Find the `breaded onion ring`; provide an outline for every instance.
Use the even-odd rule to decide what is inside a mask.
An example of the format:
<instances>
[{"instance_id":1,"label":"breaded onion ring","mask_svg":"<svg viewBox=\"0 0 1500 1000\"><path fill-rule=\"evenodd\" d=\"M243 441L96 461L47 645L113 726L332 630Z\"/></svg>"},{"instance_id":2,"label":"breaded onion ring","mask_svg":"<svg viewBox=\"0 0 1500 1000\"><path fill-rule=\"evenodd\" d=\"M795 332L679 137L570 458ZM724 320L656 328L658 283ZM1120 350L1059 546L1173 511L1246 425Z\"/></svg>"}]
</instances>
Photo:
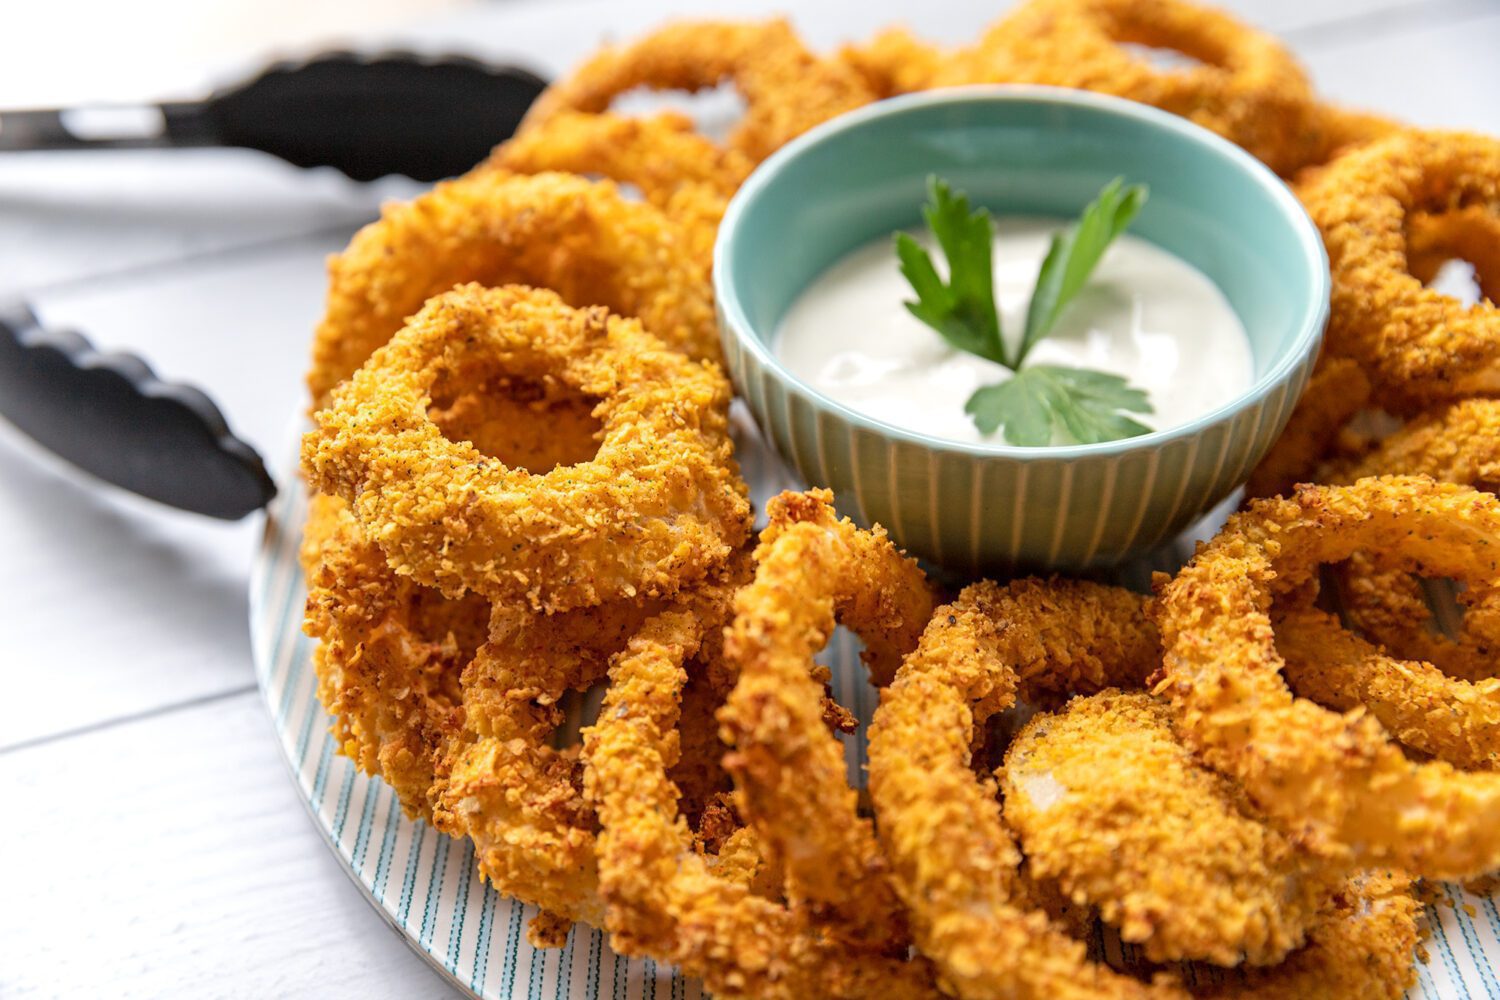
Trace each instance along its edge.
<instances>
[{"instance_id":1,"label":"breaded onion ring","mask_svg":"<svg viewBox=\"0 0 1500 1000\"><path fill-rule=\"evenodd\" d=\"M1391 864L1433 878L1466 877L1500 867L1500 773L1457 771L1444 761L1417 765L1407 759L1376 719L1361 711L1342 714L1294 697L1285 683L1270 616L1273 598L1305 586L1322 563L1336 562L1361 549L1376 549L1402 568L1464 579L1477 592L1493 592L1500 583L1500 500L1468 488L1415 477L1383 477L1343 487L1305 487L1290 498L1258 501L1238 515L1163 590L1157 606L1165 653L1163 677L1157 688L1172 701L1184 736L1210 765L1239 779L1254 802L1292 835L1329 856L1359 863Z\"/></svg>"},{"instance_id":2,"label":"breaded onion ring","mask_svg":"<svg viewBox=\"0 0 1500 1000\"><path fill-rule=\"evenodd\" d=\"M1491 206L1473 205L1439 214L1416 213L1407 219L1408 269L1412 276L1425 285L1432 282L1441 266L1451 260L1458 259L1471 263L1480 293L1492 304L1500 301L1500 215Z\"/></svg>"},{"instance_id":3,"label":"breaded onion ring","mask_svg":"<svg viewBox=\"0 0 1500 1000\"><path fill-rule=\"evenodd\" d=\"M901 94L927 89L942 67L945 54L935 46L917 39L904 26L886 27L866 43L846 45L837 52L836 58L853 68L877 97L882 99Z\"/></svg>"},{"instance_id":4,"label":"breaded onion ring","mask_svg":"<svg viewBox=\"0 0 1500 1000\"><path fill-rule=\"evenodd\" d=\"M1140 101L1182 116L1237 143L1283 176L1305 164L1323 142L1310 120L1314 104L1311 85L1301 66L1278 39L1250 28L1219 11L1176 0L1030 0L989 29L977 45L948 57L929 82L933 86L986 82L1032 83L1084 89ZM1158 69L1129 51L1122 42L1174 49L1201 61L1201 65L1169 70Z\"/></svg>"},{"instance_id":5,"label":"breaded onion ring","mask_svg":"<svg viewBox=\"0 0 1500 1000\"><path fill-rule=\"evenodd\" d=\"M988 581L967 588L956 603L937 610L918 645L884 693L870 729L869 786L879 833L920 949L940 967L944 987L965 1000L1072 997L1176 997L1179 992L1166 985L1148 986L1087 960L1085 945L1053 926L1042 912L1029 909L1018 885L1019 853L1002 819L994 781L971 766L970 746L988 718L1012 703L1018 680L1012 664L1040 648L1062 657L1062 671L1073 671L1067 661L1125 661L1153 658L1156 636L1141 612L1141 599L1097 584L1059 580L1053 593L1052 645L1041 642L1028 626L1013 626L995 611L1006 603L1007 593ZM1132 619L1115 620L1121 602L1135 611ZM1058 641L1069 624L1078 625L1073 642Z\"/></svg>"},{"instance_id":6,"label":"breaded onion ring","mask_svg":"<svg viewBox=\"0 0 1500 1000\"><path fill-rule=\"evenodd\" d=\"M602 305L619 314L637 317L656 337L696 358L717 359L720 355L712 295L699 244L688 229L651 205L629 201L611 184L553 172L526 177L486 169L439 185L410 202L386 206L381 219L361 229L342 253L330 259L327 311L315 334L308 384L315 409L325 405L332 388L353 374L429 298L465 281L486 284L522 283L551 289L573 306Z\"/></svg>"},{"instance_id":7,"label":"breaded onion ring","mask_svg":"<svg viewBox=\"0 0 1500 1000\"><path fill-rule=\"evenodd\" d=\"M719 715L731 752L724 765L736 781L741 812L784 873L789 899L808 900L839 919L840 929L866 946L905 948L905 920L887 877L870 821L857 813L857 793L847 782L843 749L827 730L822 702L824 686L811 659L830 637L837 620L863 638L867 662L877 682L890 679L904 654L914 647L932 611L933 599L922 570L891 543L881 528L863 532L834 512L828 490L783 494L768 504L769 521L757 550L755 580L735 596L735 617L726 635L725 656L739 678Z\"/></svg>"},{"instance_id":8,"label":"breaded onion ring","mask_svg":"<svg viewBox=\"0 0 1500 1000\"><path fill-rule=\"evenodd\" d=\"M1110 691L1071 701L1061 713L1037 715L1013 741L1000 774L1006 823L1016 832L1035 877L1055 881L1074 902L1096 906L1103 921L1118 928L1124 941L1141 944L1151 962L1205 961L1224 966L1276 964L1301 945L1341 879L1266 825L1233 783L1200 765L1172 732L1170 708L1147 693Z\"/></svg>"},{"instance_id":9,"label":"breaded onion ring","mask_svg":"<svg viewBox=\"0 0 1500 1000\"><path fill-rule=\"evenodd\" d=\"M716 997L762 1000L804 1000L809 997L884 1000L936 997L926 963L851 949L806 907L785 905L757 895L733 859L726 872L692 848L692 837L678 812L676 792L667 775L677 753L672 734L678 718L678 700L685 678L681 663L694 652L700 631L689 614L669 613L654 619L610 667L610 689L594 726L585 731L586 788L599 816L599 878L612 945L625 954L650 954L702 979Z\"/></svg>"},{"instance_id":10,"label":"breaded onion ring","mask_svg":"<svg viewBox=\"0 0 1500 1000\"><path fill-rule=\"evenodd\" d=\"M1472 593L1459 593L1456 601L1466 609L1457 635L1451 639L1433 627L1430 605L1418 581L1400 570L1380 566L1379 550L1356 553L1338 569L1340 611L1358 631L1400 657L1428 662L1457 678L1476 681L1500 674L1500 602L1478 602ZM1500 400L1474 399L1446 405L1418 416L1359 455L1326 464L1316 476L1319 482L1346 483L1374 474L1425 475L1494 493L1500 486Z\"/></svg>"},{"instance_id":11,"label":"breaded onion ring","mask_svg":"<svg viewBox=\"0 0 1500 1000\"><path fill-rule=\"evenodd\" d=\"M1311 932L1308 945L1278 965L1246 969L1243 981L1193 989L1194 1000L1263 1000L1267 998L1296 998L1300 1000L1400 1000L1416 977L1414 958L1420 936L1419 919L1424 908L1413 893L1412 879L1403 874L1388 872L1368 872L1351 877L1333 899L1333 908Z\"/></svg>"},{"instance_id":12,"label":"breaded onion ring","mask_svg":"<svg viewBox=\"0 0 1500 1000\"><path fill-rule=\"evenodd\" d=\"M1283 658L1287 681L1298 695L1343 712L1365 707L1402 745L1465 769L1493 769L1500 761L1500 678L1472 683L1448 677L1430 663L1398 659L1342 627L1337 618L1312 608L1295 608L1276 616L1277 652Z\"/></svg>"},{"instance_id":13,"label":"breaded onion ring","mask_svg":"<svg viewBox=\"0 0 1500 1000\"><path fill-rule=\"evenodd\" d=\"M757 162L812 126L870 102L875 97L858 73L844 63L819 58L810 53L785 19L750 22L684 21L673 23L623 46L605 47L563 79L549 87L532 106L523 123L523 131L536 128L566 110L605 112L619 95L638 87L698 91L732 80L746 102L746 113L729 138L728 145Z\"/></svg>"},{"instance_id":14,"label":"breaded onion ring","mask_svg":"<svg viewBox=\"0 0 1500 1000\"><path fill-rule=\"evenodd\" d=\"M434 299L317 414L317 428L304 438L304 469L318 489L343 496L397 570L453 595L472 590L499 601L524 600L537 610L566 610L633 595L668 596L722 564L747 535L749 510L727 432L728 383L719 372L668 349L631 320L609 315L603 308L571 310L552 292L512 286L490 290L469 284ZM602 426L599 452L591 461L536 475L487 457L468 443L449 440L427 414L428 399L440 380L477 384L498 374L553 379L580 395L600 399L594 413Z\"/></svg>"},{"instance_id":15,"label":"breaded onion ring","mask_svg":"<svg viewBox=\"0 0 1500 1000\"><path fill-rule=\"evenodd\" d=\"M564 110L547 120L544 124L529 128L497 147L481 169L493 168L525 174L558 171L581 174L595 174L637 187L648 201L664 209L685 185L704 186L726 197L733 194L755 165L736 150L720 148L694 131L691 118L670 110L644 119L607 113L597 114Z\"/></svg>"},{"instance_id":16,"label":"breaded onion ring","mask_svg":"<svg viewBox=\"0 0 1500 1000\"><path fill-rule=\"evenodd\" d=\"M367 773L385 778L408 816L431 818L435 774L450 747L460 738L464 720L459 676L484 638L489 605L475 595L452 601L391 571L379 549L367 540L342 498L318 495L311 499L301 552L308 588L304 631L318 642L314 656L319 699L334 718L333 732L342 753Z\"/></svg>"},{"instance_id":17,"label":"breaded onion ring","mask_svg":"<svg viewBox=\"0 0 1500 1000\"><path fill-rule=\"evenodd\" d=\"M472 839L480 869L497 890L540 906L562 919L602 924L604 911L597 894L595 816L583 793L583 768L577 744L560 750L552 742L564 718L560 700L570 691L585 691L606 677L610 659L624 650L654 615L672 611L691 615L706 635L704 654L692 667L714 707L729 689L717 664L722 645L714 636L729 618L731 595L749 576L750 561L743 550L715 578L670 601L623 601L544 616L498 605L491 618L488 641L477 650L463 676L466 735L450 749L450 764L434 813L435 824L448 835Z\"/></svg>"},{"instance_id":18,"label":"breaded onion ring","mask_svg":"<svg viewBox=\"0 0 1500 1000\"><path fill-rule=\"evenodd\" d=\"M751 161L737 151L722 149L695 132L690 118L670 111L648 118L566 111L549 120L545 125L522 132L497 148L482 169L496 169L531 174L549 170L598 175L638 188L647 201L687 229L693 257L703 267L705 283L711 267L713 243L728 200L753 168Z\"/></svg>"},{"instance_id":19,"label":"breaded onion ring","mask_svg":"<svg viewBox=\"0 0 1500 1000\"><path fill-rule=\"evenodd\" d=\"M1500 314L1494 304L1482 303L1471 308L1423 285L1408 263L1408 228L1412 217L1478 209L1500 212L1500 140L1471 134L1444 132L1403 132L1345 153L1299 186L1299 196L1321 231L1328 250L1333 280L1332 307L1326 350L1358 360L1375 383L1382 407L1404 413L1500 388Z\"/></svg>"},{"instance_id":20,"label":"breaded onion ring","mask_svg":"<svg viewBox=\"0 0 1500 1000\"><path fill-rule=\"evenodd\" d=\"M1325 356L1319 361L1282 434L1250 474L1245 486L1246 498L1250 499L1285 494L1297 483L1307 481L1328 456L1345 425L1368 404L1371 391L1370 381L1357 363L1350 359Z\"/></svg>"}]
</instances>

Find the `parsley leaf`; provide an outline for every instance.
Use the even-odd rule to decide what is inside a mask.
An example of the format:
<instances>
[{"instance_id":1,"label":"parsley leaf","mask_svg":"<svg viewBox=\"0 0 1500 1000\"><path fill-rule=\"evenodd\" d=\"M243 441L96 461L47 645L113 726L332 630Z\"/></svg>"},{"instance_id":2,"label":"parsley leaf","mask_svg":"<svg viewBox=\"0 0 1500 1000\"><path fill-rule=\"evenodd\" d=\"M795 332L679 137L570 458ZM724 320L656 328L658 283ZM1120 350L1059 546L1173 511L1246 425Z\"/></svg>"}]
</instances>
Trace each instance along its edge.
<instances>
[{"instance_id":1,"label":"parsley leaf","mask_svg":"<svg viewBox=\"0 0 1500 1000\"><path fill-rule=\"evenodd\" d=\"M1019 368L1032 347L1049 333L1063 310L1085 284L1111 242L1127 228L1146 201L1148 192L1144 185L1123 186L1123 178L1117 177L1102 189L1098 197L1086 207L1078 221L1063 232L1054 235L1049 251L1042 264L1028 310L1025 329L1014 368Z\"/></svg>"},{"instance_id":2,"label":"parsley leaf","mask_svg":"<svg viewBox=\"0 0 1500 1000\"><path fill-rule=\"evenodd\" d=\"M912 315L941 334L953 347L1013 368L1006 357L994 295L992 267L992 221L987 209L971 210L966 194L953 192L947 183L934 176L928 176L929 202L924 208L924 216L940 246L948 264L949 280L944 284L929 255L908 233L897 233L895 243L902 271L918 298L904 303Z\"/></svg>"},{"instance_id":3,"label":"parsley leaf","mask_svg":"<svg viewBox=\"0 0 1500 1000\"><path fill-rule=\"evenodd\" d=\"M1018 372L1006 382L979 388L964 405L982 433L989 434L1003 426L1006 443L1021 446L1045 446L1051 444L1059 429L1078 443L1089 444L1131 437L1151 432L1150 428L1124 414L1154 412L1144 391L1131 387L1123 377L1102 372L1049 365L1034 365Z\"/></svg>"}]
</instances>

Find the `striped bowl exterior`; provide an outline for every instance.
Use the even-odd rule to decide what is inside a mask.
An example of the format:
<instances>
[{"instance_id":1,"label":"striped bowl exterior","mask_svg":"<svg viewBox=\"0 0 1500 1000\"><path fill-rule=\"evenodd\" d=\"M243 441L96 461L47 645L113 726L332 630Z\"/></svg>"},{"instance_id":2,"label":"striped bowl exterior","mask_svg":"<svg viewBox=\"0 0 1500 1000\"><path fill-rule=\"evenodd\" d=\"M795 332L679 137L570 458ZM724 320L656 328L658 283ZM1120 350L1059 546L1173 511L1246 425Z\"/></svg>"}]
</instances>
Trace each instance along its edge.
<instances>
[{"instance_id":1,"label":"striped bowl exterior","mask_svg":"<svg viewBox=\"0 0 1500 1000\"><path fill-rule=\"evenodd\" d=\"M758 358L745 344L751 335L722 337L730 375L764 433L806 482L834 490L839 508L864 524L880 523L901 546L951 572L973 575L1006 573L1019 569L1076 569L1114 565L1152 550L1177 533L1239 486L1282 431L1311 371L1311 355L1259 399L1193 435L1067 457L1017 457L938 447L894 436L870 424L853 419Z\"/></svg>"}]
</instances>

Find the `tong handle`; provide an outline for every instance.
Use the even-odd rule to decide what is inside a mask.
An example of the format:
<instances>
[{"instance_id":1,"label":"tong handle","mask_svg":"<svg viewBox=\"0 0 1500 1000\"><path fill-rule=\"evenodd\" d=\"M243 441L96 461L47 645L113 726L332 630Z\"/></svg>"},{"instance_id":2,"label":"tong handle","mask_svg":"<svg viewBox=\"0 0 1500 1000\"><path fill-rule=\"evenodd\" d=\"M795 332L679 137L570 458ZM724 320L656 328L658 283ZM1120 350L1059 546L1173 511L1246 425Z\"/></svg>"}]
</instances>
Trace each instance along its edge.
<instances>
[{"instance_id":1,"label":"tong handle","mask_svg":"<svg viewBox=\"0 0 1500 1000\"><path fill-rule=\"evenodd\" d=\"M76 331L47 331L25 303L0 304L0 415L45 447L90 475L171 506L227 520L239 519L269 503L277 490L257 451L230 431L221 412L204 393L189 386L161 381L145 362L131 354L100 352Z\"/></svg>"}]
</instances>

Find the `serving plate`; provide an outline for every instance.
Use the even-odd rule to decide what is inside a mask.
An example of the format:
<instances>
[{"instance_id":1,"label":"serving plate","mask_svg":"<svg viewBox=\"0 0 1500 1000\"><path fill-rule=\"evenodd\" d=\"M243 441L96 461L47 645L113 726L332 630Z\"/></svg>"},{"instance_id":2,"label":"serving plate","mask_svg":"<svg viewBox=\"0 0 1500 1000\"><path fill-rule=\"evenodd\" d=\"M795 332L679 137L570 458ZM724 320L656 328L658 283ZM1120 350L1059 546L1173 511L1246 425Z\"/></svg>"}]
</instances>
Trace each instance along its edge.
<instances>
[{"instance_id":1,"label":"serving plate","mask_svg":"<svg viewBox=\"0 0 1500 1000\"><path fill-rule=\"evenodd\" d=\"M282 753L315 825L361 893L419 955L463 992L490 1000L691 1000L705 996L698 982L653 961L616 956L598 929L576 926L562 949L533 949L524 932L536 910L500 896L480 880L470 844L444 837L425 823L406 818L384 781L364 775L338 753L328 717L317 699L311 642L301 631L304 584L297 557L307 498L291 460L279 480L286 486L268 512L264 538L256 560L250 595L251 634L259 686ZM1446 884L1433 887L1425 961L1419 963L1410 1000L1500 999L1500 891L1483 897ZM733 410L737 452L758 511L770 495L798 485L737 402ZM822 659L832 667L835 692L860 720L868 720L878 697L865 681L853 638L840 630ZM1153 569L1175 570L1195 539L1211 533L1225 515L1222 506L1170 547L1118 574L1121 583L1143 589ZM863 728L844 743L852 777L862 781ZM839 505L858 518L862 512L841 496Z\"/></svg>"}]
</instances>

